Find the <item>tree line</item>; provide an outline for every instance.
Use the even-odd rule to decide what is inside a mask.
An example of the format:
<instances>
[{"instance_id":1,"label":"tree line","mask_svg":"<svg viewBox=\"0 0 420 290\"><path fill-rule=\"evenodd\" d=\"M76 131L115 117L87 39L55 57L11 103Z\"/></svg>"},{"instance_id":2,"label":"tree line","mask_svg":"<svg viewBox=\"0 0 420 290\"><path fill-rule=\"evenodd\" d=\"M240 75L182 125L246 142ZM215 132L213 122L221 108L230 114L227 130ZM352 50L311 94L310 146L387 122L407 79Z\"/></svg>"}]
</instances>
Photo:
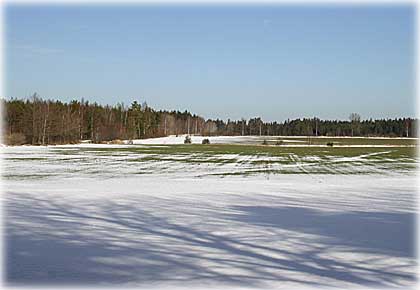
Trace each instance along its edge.
<instances>
[{"instance_id":1,"label":"tree line","mask_svg":"<svg viewBox=\"0 0 420 290\"><path fill-rule=\"evenodd\" d=\"M3 122L3 141L8 144L32 144L36 145L78 143L82 140L90 140L95 143L110 141L119 139L130 140L183 134L208 136L215 135L246 135L319 136L377 136L400 137L417 137L417 119L407 118L370 120L361 120L360 116L355 113L351 114L348 121L338 120L321 120L315 117L291 120L287 120L283 122L264 122L260 117L256 118L236 120L205 119L187 111L182 112L178 111L156 110L146 104L135 101L129 106L119 103L115 105L102 105L82 99L69 102L64 102L57 100L45 100L35 94L27 99L1 99Z\"/></svg>"}]
</instances>

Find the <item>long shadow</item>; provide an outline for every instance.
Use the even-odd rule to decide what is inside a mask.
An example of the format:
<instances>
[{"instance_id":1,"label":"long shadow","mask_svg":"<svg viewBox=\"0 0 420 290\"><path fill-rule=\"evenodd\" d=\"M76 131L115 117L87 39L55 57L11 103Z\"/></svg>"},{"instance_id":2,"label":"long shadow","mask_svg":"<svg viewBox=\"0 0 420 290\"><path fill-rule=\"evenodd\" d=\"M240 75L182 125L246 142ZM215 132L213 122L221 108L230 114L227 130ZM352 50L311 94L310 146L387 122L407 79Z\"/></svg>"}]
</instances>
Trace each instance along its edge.
<instances>
[{"instance_id":1,"label":"long shadow","mask_svg":"<svg viewBox=\"0 0 420 290\"><path fill-rule=\"evenodd\" d=\"M134 206L124 208L126 214L120 214L121 207L112 204L104 207L106 217L85 213L71 205L64 206L45 199L31 197L20 200L18 204L7 204L6 249L6 282L11 285L76 284L128 284L169 282L170 283L186 281L190 282L201 281L245 286L256 285L272 280L279 281L284 280L305 284L304 280L289 279L255 269L255 265L249 264L223 257L209 258L201 255L207 251L185 251L185 247L180 247L175 244L152 243L141 238L145 235L170 239L196 246L218 249L224 249L223 244L218 245L218 240L224 237L212 237L213 241L200 240L205 234L169 223L166 219L155 216ZM203 262L211 262L244 269L255 273L246 275L226 274L212 269L212 267L202 266ZM108 224L99 226L105 232L103 236L86 237L90 224L98 221ZM45 228L38 231L28 231L28 226L21 228L9 220L13 217L21 220L18 222L29 222ZM125 231L136 234L138 239L124 238ZM115 238L124 243L116 245L113 242Z\"/></svg>"},{"instance_id":2,"label":"long shadow","mask_svg":"<svg viewBox=\"0 0 420 290\"><path fill-rule=\"evenodd\" d=\"M320 243L309 252L297 253L226 235L216 234L204 228L196 228L171 221L169 216L162 217L155 214L161 209L174 206L174 202L156 198L151 202L153 208L148 208L139 201L122 205L111 201L98 205L102 212L91 211L78 205L66 205L38 197L22 194L20 199L6 202L6 283L11 284L29 285L44 284L107 284L180 283L184 281L202 283L219 283L238 286L260 286L268 282L290 282L298 285L329 286L328 282L316 282L285 275L285 271L300 274L307 274L362 285L384 286L389 284L398 285L399 280L411 281L415 278L408 274L395 273L391 270L373 269L349 262L319 257L330 245L349 245L371 253L382 252L397 256L410 256L412 244L407 240L413 233L410 229L411 218L379 213L365 216L356 214L326 216L320 212L299 208L253 207L237 206L233 208L236 214L220 213L220 218L228 223L234 221L275 229L279 228L320 235ZM358 227L367 220L363 229L388 241L376 242L365 238L362 229L345 231L345 227ZM382 232L390 227L389 222L399 227L401 222L407 225L398 231L401 236L392 239ZM220 267L235 269L229 273L220 271ZM392 245L396 241L403 240L399 245ZM362 270L365 274L356 274Z\"/></svg>"},{"instance_id":3,"label":"long shadow","mask_svg":"<svg viewBox=\"0 0 420 290\"><path fill-rule=\"evenodd\" d=\"M372 253L385 254L397 257L415 257L415 252L416 238L415 229L416 217L414 213L401 213L393 212L389 213L381 212L368 212L356 211L341 213L329 213L308 208L297 207L237 206L232 208L238 213L229 215L233 219L243 222L256 225L289 230L319 235L323 238L323 242L330 245L349 246L357 248L361 251Z\"/></svg>"},{"instance_id":4,"label":"long shadow","mask_svg":"<svg viewBox=\"0 0 420 290\"><path fill-rule=\"evenodd\" d=\"M44 207L42 215L38 216L33 212L25 211L25 218L35 223L49 225L49 230L44 232L21 233L21 230L9 225L6 229L6 282L10 284L78 284L82 285L103 283L122 284L143 282L190 281L208 278L221 281L227 283L242 284L241 279L217 273L192 262L190 258L197 259L193 254L178 253L176 246L167 248L157 243L151 243L141 238L146 233L140 225L134 226L119 220L127 217L117 217L101 218L70 211L64 208L55 207L53 211L55 217L59 216L61 220L51 220L48 216L53 212L46 212ZM102 226L103 236L95 236L89 237L82 228L88 228L91 221L101 221L109 223L111 227ZM156 222L141 211L137 211L132 214L145 224L150 224L151 229ZM128 231L138 233L138 240L125 239L123 234ZM115 230L117 236L111 232L116 224L124 228ZM150 230L147 232L155 234L159 231ZM120 243L115 245L114 238Z\"/></svg>"}]
</instances>

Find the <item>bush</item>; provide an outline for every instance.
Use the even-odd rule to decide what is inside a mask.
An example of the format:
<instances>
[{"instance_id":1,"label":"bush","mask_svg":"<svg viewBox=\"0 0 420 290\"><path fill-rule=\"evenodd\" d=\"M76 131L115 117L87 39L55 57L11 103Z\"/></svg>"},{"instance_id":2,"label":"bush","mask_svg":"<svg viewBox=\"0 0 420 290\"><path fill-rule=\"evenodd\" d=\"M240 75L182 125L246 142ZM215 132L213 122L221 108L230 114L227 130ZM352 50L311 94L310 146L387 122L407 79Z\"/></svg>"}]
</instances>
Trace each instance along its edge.
<instances>
[{"instance_id":1,"label":"bush","mask_svg":"<svg viewBox=\"0 0 420 290\"><path fill-rule=\"evenodd\" d=\"M210 140L206 138L202 140L202 144L210 144Z\"/></svg>"},{"instance_id":2,"label":"bush","mask_svg":"<svg viewBox=\"0 0 420 290\"><path fill-rule=\"evenodd\" d=\"M107 143L112 144L120 145L125 143L121 140L119 139L115 139L110 141Z\"/></svg>"},{"instance_id":3,"label":"bush","mask_svg":"<svg viewBox=\"0 0 420 290\"><path fill-rule=\"evenodd\" d=\"M187 135L184 140L184 144L191 144L192 143L191 138L191 137Z\"/></svg>"},{"instance_id":4,"label":"bush","mask_svg":"<svg viewBox=\"0 0 420 290\"><path fill-rule=\"evenodd\" d=\"M332 147L333 146L333 142L329 142L325 145Z\"/></svg>"},{"instance_id":5,"label":"bush","mask_svg":"<svg viewBox=\"0 0 420 290\"><path fill-rule=\"evenodd\" d=\"M26 138L24 134L20 133L13 133L6 136L5 143L8 145L22 145L26 143Z\"/></svg>"}]
</instances>

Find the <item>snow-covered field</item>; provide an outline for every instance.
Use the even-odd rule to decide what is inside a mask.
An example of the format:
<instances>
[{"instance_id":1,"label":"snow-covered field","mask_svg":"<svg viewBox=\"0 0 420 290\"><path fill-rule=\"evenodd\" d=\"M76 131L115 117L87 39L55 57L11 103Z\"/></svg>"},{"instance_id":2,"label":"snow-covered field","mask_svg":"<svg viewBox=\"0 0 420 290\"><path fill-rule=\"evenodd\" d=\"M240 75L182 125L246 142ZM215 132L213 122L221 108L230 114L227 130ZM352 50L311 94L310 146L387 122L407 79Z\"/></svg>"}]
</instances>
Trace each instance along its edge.
<instances>
[{"instance_id":1,"label":"snow-covered field","mask_svg":"<svg viewBox=\"0 0 420 290\"><path fill-rule=\"evenodd\" d=\"M204 139L209 139L211 144L261 144L264 140L273 143L281 139L284 144L281 146L309 146L306 144L309 140L308 136L198 136L190 135L191 143L196 144L201 144ZM340 140L345 143L352 139L355 140L369 140L374 143L374 141L404 140L408 144L412 143L409 141L416 141L418 138L401 138L395 137L391 138L383 137L331 137L320 136L316 137L312 137L311 140L319 140L328 142L329 139ZM183 144L187 135L178 135L176 136L172 135L167 137L132 140L132 143L137 145L144 144L163 144L168 145L179 144ZM336 144L336 146L375 147L394 147L402 145L397 145L390 143L392 144L383 145L368 144L348 145ZM327 146L324 144L320 145L314 144L310 146ZM125 140L124 143L129 143L129 140ZM408 147L413 145L404 145Z\"/></svg>"},{"instance_id":2,"label":"snow-covered field","mask_svg":"<svg viewBox=\"0 0 420 290\"><path fill-rule=\"evenodd\" d=\"M120 285L150 287L219 287L283 288L322 287L355 288L415 287L417 260L415 255L416 184L416 158L395 153L393 148L379 148L374 152L345 155L325 153L319 155L301 151L276 155L222 152L211 154L211 147L205 152L176 152L162 143L158 146L141 145L137 146L80 145L41 147L3 147L3 173L5 241L5 281L7 285Z\"/></svg>"}]
</instances>

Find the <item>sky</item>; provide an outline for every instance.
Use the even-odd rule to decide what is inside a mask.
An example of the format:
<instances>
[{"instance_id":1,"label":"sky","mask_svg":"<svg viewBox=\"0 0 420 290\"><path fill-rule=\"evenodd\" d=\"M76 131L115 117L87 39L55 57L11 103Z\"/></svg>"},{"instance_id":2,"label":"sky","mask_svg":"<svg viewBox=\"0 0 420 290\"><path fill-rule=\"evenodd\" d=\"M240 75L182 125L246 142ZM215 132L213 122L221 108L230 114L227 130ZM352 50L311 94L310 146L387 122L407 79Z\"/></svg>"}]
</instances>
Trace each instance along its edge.
<instances>
[{"instance_id":1,"label":"sky","mask_svg":"<svg viewBox=\"0 0 420 290\"><path fill-rule=\"evenodd\" d=\"M66 101L83 98L103 104L123 103L129 105L133 100L144 101L156 109L187 110L207 118L236 119L260 116L265 121L282 120L316 116L323 119L347 119L351 112L358 112L363 119L405 117L415 117L415 9L414 5L386 6L349 6L233 5L120 5L65 6L61 5L9 5L5 9L5 97L25 98L36 92L42 97Z\"/></svg>"}]
</instances>

